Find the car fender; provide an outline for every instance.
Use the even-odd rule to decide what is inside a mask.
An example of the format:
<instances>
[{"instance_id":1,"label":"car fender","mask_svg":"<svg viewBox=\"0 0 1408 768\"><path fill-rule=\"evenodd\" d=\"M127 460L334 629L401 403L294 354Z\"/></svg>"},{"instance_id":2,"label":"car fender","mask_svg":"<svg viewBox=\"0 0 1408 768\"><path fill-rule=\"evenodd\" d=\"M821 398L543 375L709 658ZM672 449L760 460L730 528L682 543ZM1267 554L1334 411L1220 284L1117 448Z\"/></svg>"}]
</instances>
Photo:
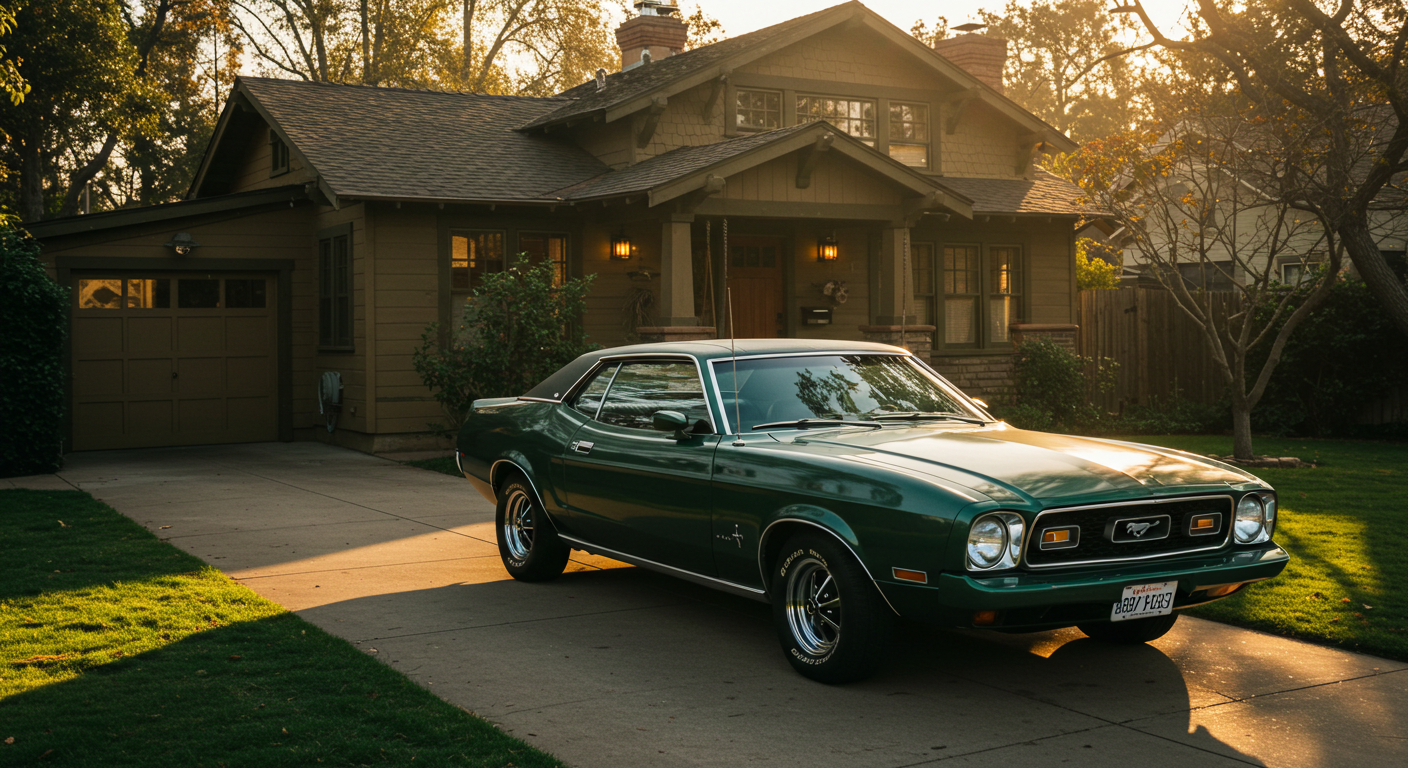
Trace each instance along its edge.
<instances>
[{"instance_id":1,"label":"car fender","mask_svg":"<svg viewBox=\"0 0 1408 768\"><path fill-rule=\"evenodd\" d=\"M553 526L555 530L559 529L546 505L537 480L531 470L532 465L522 453L513 450L505 456L494 461L490 469L490 484L494 491L496 504L498 491L501 482L515 469L526 478L531 489L537 500L539 508Z\"/></svg>"},{"instance_id":2,"label":"car fender","mask_svg":"<svg viewBox=\"0 0 1408 768\"><path fill-rule=\"evenodd\" d=\"M815 505L796 504L781 508L764 529L760 539L758 551L758 564L765 590L771 591L773 574L768 566L772 550L781 544L781 537L773 538L775 532L784 531L791 526L806 526L818 529L835 538L850 551L891 609L898 615L868 566L858 538L853 530L841 517L830 510Z\"/></svg>"}]
</instances>

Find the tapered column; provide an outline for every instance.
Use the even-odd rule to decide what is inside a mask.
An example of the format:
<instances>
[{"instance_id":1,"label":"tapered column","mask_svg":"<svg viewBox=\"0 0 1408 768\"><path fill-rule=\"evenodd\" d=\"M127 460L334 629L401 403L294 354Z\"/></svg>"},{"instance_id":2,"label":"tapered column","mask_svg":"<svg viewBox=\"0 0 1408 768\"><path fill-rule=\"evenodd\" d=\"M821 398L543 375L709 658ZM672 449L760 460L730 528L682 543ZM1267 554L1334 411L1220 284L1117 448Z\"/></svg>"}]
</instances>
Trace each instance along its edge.
<instances>
[{"instance_id":1,"label":"tapered column","mask_svg":"<svg viewBox=\"0 0 1408 768\"><path fill-rule=\"evenodd\" d=\"M642 341L678 341L696 339L715 338L716 332L712 326L700 326L695 315L691 226L695 216L688 214L671 214L663 220L662 225L657 326L637 328L637 332Z\"/></svg>"},{"instance_id":2,"label":"tapered column","mask_svg":"<svg viewBox=\"0 0 1408 768\"><path fill-rule=\"evenodd\" d=\"M907 257L908 227L891 225L882 231L881 245L871 288L875 299L873 324L859 327L866 340L905 347L918 354L926 354L931 350L934 325L917 325L917 308L912 299L906 301L906 294L912 297L914 293L912 265Z\"/></svg>"}]
</instances>

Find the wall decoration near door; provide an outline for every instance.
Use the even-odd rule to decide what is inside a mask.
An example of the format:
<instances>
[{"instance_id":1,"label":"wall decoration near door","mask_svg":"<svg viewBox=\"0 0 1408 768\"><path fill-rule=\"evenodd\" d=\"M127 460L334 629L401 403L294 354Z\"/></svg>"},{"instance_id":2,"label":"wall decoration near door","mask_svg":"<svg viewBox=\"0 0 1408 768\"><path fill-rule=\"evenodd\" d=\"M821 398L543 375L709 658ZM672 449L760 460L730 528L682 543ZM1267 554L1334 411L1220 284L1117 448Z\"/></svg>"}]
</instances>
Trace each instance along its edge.
<instances>
[{"instance_id":1,"label":"wall decoration near door","mask_svg":"<svg viewBox=\"0 0 1408 768\"><path fill-rule=\"evenodd\" d=\"M784 307L783 278L784 238L775 237L736 235L729 238L727 273L733 304L733 315L738 338L778 338L784 335Z\"/></svg>"},{"instance_id":2,"label":"wall decoration near door","mask_svg":"<svg viewBox=\"0 0 1408 768\"><path fill-rule=\"evenodd\" d=\"M72 347L73 399L73 449L81 450L277 440L277 362L275 280L261 275L203 274L76 276Z\"/></svg>"}]
</instances>

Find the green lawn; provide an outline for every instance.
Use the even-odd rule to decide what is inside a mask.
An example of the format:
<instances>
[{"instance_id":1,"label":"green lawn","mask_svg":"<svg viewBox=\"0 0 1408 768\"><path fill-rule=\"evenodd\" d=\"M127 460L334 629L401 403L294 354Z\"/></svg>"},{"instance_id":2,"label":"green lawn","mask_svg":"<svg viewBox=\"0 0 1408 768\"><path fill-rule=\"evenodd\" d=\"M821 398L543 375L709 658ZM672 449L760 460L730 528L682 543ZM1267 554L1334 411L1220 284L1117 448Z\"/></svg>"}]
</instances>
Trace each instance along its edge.
<instances>
[{"instance_id":1,"label":"green lawn","mask_svg":"<svg viewBox=\"0 0 1408 768\"><path fill-rule=\"evenodd\" d=\"M1391 443L1262 438L1253 442L1257 454L1296 457L1321 464L1314 469L1260 469L1250 470L1278 490L1280 513L1274 539L1291 554L1291 562L1280 577L1254 585L1228 599L1190 611L1192 615L1401 660L1408 660L1408 495L1408 445ZM1232 452L1230 436L1141 436L1121 438L1205 454L1227 455Z\"/></svg>"},{"instance_id":2,"label":"green lawn","mask_svg":"<svg viewBox=\"0 0 1408 768\"><path fill-rule=\"evenodd\" d=\"M1274 539L1293 556L1289 566L1278 578L1254 585L1232 597L1188 612L1192 615L1408 662L1408 444L1324 440L1257 438L1255 448L1260 455L1293 456L1321 465L1313 469L1278 469L1252 470L1278 490L1280 513ZM1132 436L1117 439L1156 444L1206 455L1229 455L1232 451L1230 436ZM460 476L452 457L410 462L425 469Z\"/></svg>"},{"instance_id":3,"label":"green lawn","mask_svg":"<svg viewBox=\"0 0 1408 768\"><path fill-rule=\"evenodd\" d=\"M399 673L306 622L168 544L83 492L0 491L0 724L0 765L126 766L443 765L488 766L561 766L556 760L416 686Z\"/></svg>"}]
</instances>

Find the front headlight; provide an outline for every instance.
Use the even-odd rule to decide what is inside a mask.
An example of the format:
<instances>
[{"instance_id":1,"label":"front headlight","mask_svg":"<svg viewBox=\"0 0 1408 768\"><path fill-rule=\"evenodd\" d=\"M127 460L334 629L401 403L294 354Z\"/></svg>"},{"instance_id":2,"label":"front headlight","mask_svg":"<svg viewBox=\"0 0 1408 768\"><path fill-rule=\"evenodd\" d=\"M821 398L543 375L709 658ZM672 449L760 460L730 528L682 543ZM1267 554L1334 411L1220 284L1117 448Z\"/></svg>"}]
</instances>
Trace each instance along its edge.
<instances>
[{"instance_id":1,"label":"front headlight","mask_svg":"<svg viewBox=\"0 0 1408 768\"><path fill-rule=\"evenodd\" d=\"M1236 509L1234 524L1234 535L1237 542L1243 544L1251 544L1263 542L1269 539L1267 507L1263 504L1261 497L1255 494L1247 494L1239 503Z\"/></svg>"},{"instance_id":2,"label":"front headlight","mask_svg":"<svg viewBox=\"0 0 1408 768\"><path fill-rule=\"evenodd\" d=\"M966 549L969 570L988 570L1015 567L1020 561L1025 525L1021 516L1011 512L995 512L983 515L976 519L970 528Z\"/></svg>"}]
</instances>

